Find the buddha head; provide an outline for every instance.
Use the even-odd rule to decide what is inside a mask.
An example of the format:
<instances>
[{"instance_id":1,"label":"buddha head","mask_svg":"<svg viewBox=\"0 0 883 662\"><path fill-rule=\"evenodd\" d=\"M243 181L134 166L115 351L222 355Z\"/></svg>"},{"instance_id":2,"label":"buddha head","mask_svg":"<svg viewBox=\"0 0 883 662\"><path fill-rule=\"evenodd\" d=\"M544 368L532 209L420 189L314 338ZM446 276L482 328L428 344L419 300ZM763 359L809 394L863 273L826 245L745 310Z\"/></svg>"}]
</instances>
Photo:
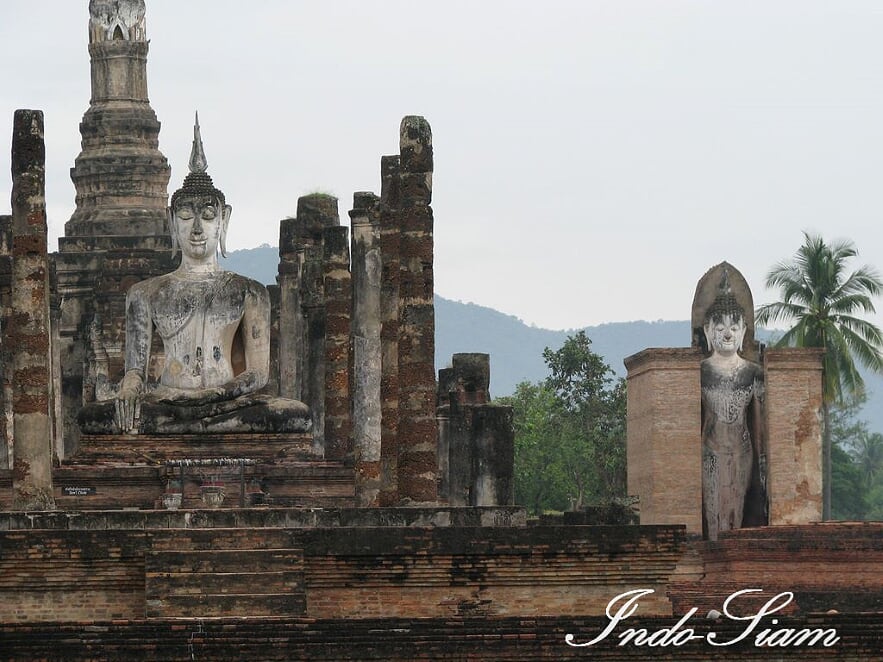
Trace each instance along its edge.
<instances>
[{"instance_id":1,"label":"buddha head","mask_svg":"<svg viewBox=\"0 0 883 662\"><path fill-rule=\"evenodd\" d=\"M173 251L179 247L187 257L197 260L212 259L219 248L222 256L226 257L225 244L227 229L232 209L225 201L224 193L215 188L211 178L207 173L207 164L201 138L197 115L194 130L194 139L189 165L189 172L181 188L172 195L168 211L168 215Z\"/></svg>"},{"instance_id":2,"label":"buddha head","mask_svg":"<svg viewBox=\"0 0 883 662\"><path fill-rule=\"evenodd\" d=\"M728 273L726 268L723 273L716 298L706 313L704 325L704 331L708 348L714 353L724 356L732 356L741 350L746 330L745 316L743 308L738 302L730 287Z\"/></svg>"}]
</instances>

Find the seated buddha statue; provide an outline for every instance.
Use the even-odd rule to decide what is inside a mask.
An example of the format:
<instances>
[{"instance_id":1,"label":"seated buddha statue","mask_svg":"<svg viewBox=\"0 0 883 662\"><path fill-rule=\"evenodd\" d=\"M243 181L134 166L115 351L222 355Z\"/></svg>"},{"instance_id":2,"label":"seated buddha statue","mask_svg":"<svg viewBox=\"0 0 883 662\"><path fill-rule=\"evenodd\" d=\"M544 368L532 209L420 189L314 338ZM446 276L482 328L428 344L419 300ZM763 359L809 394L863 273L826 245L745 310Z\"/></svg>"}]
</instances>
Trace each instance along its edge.
<instances>
[{"instance_id":1,"label":"seated buddha statue","mask_svg":"<svg viewBox=\"0 0 883 662\"><path fill-rule=\"evenodd\" d=\"M181 264L175 271L134 284L126 296L125 372L115 399L89 405L80 412L79 423L85 433L110 433L114 432L156 434L219 432L305 432L311 428L310 411L304 403L260 393L269 378L270 330L270 303L267 288L254 280L220 268L217 254L225 255L225 238L232 211L221 191L215 188L207 169L197 118L188 174L181 188L172 195L168 212L173 251L181 250ZM165 356L162 373L157 384L147 381L153 330L161 337Z\"/></svg>"}]
</instances>

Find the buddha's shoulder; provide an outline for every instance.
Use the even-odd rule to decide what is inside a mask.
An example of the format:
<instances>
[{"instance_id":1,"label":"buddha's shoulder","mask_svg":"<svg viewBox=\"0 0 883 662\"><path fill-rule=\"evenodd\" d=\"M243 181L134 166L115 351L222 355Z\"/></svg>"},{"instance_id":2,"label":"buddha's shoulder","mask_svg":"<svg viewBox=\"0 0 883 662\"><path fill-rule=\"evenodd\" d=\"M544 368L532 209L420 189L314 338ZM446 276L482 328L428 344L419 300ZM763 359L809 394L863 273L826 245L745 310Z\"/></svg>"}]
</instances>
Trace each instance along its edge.
<instances>
[{"instance_id":1,"label":"buddha's shoulder","mask_svg":"<svg viewBox=\"0 0 883 662\"><path fill-rule=\"evenodd\" d=\"M139 281L131 285L128 291L128 297L143 296L148 296L153 293L164 289L172 285L174 279L171 273Z\"/></svg>"},{"instance_id":2,"label":"buddha's shoulder","mask_svg":"<svg viewBox=\"0 0 883 662\"><path fill-rule=\"evenodd\" d=\"M225 282L225 286L253 294L263 296L268 294L267 287L258 281L232 271L223 271L221 276Z\"/></svg>"}]
</instances>

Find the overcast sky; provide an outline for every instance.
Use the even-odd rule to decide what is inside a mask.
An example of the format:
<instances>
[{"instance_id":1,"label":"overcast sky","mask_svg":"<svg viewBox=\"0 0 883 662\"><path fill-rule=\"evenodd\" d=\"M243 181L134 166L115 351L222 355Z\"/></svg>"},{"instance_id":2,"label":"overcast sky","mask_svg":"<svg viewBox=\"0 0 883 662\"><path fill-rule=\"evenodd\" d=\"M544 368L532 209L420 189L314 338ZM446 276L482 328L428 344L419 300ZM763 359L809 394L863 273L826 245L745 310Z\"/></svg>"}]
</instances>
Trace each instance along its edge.
<instances>
[{"instance_id":1,"label":"overcast sky","mask_svg":"<svg viewBox=\"0 0 883 662\"><path fill-rule=\"evenodd\" d=\"M189 154L194 110L198 108L210 173L234 208L228 245L235 249L278 243L278 220L295 212L297 196L319 190L337 195L344 224L356 190L379 190L379 156L398 152L398 125L404 114L423 114L432 125L435 151L434 194L437 292L445 297L491 306L541 327L563 328L637 319L687 319L696 282L710 266L727 259L744 273L759 304L776 298L762 286L770 265L795 253L805 229L856 241L862 264L883 265L883 2L843 0L645 0L515 1L147 0L150 101L162 124L160 148L172 165L170 192L181 186ZM0 137L8 142L15 108L39 108L45 112L50 233L57 238L75 207L69 171L80 148L78 126L90 98L87 0L4 0L0 5ZM0 179L0 213L9 213L9 175Z\"/></svg>"}]
</instances>

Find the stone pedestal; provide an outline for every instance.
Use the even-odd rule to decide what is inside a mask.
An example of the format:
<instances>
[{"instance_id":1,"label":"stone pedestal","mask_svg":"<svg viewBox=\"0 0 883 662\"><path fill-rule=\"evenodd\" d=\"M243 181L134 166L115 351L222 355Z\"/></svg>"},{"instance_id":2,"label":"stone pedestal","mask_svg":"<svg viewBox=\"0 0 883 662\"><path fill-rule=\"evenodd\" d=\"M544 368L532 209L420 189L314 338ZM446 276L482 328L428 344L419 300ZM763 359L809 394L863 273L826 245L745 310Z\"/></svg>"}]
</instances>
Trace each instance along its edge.
<instances>
[{"instance_id":1,"label":"stone pedestal","mask_svg":"<svg viewBox=\"0 0 883 662\"><path fill-rule=\"evenodd\" d=\"M822 349L808 348L767 349L764 358L766 393L766 406L768 461L769 525L802 524L822 520L822 423L821 418L822 396Z\"/></svg>"},{"instance_id":2,"label":"stone pedestal","mask_svg":"<svg viewBox=\"0 0 883 662\"><path fill-rule=\"evenodd\" d=\"M191 435L83 435L78 453L53 471L55 494L59 507L78 510L121 509L163 509L163 493L171 483L182 497L180 507L186 509L205 508L204 490L207 477L218 480L220 490L225 493L223 508L259 505L292 506L307 508L354 506L353 469L340 462L326 462L314 454L310 433L224 433ZM258 493L262 499L256 504L251 493ZM0 490L4 487L4 476L0 472Z\"/></svg>"},{"instance_id":3,"label":"stone pedestal","mask_svg":"<svg viewBox=\"0 0 883 662\"><path fill-rule=\"evenodd\" d=\"M624 360L628 372L627 437L628 494L639 496L640 524L685 524L688 533L702 534L701 434L700 351L690 348L647 349Z\"/></svg>"}]
</instances>

